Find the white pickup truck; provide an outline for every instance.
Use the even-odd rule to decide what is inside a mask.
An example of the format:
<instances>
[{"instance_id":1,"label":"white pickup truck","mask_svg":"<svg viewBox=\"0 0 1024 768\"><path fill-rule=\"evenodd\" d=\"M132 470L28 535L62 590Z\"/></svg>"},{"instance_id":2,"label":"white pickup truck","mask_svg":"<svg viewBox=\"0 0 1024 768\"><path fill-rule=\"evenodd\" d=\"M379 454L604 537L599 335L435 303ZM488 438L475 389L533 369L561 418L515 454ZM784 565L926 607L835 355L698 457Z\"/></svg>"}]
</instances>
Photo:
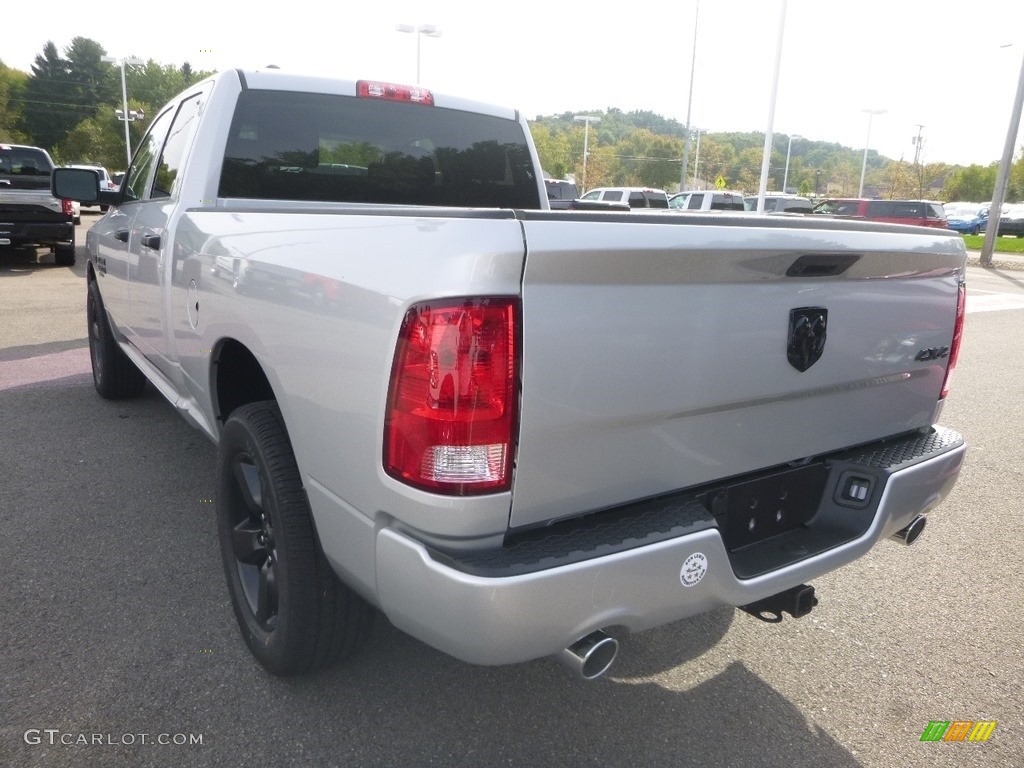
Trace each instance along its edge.
<instances>
[{"instance_id":1,"label":"white pickup truck","mask_svg":"<svg viewBox=\"0 0 1024 768\"><path fill-rule=\"evenodd\" d=\"M92 170L57 169L52 183L58 195L111 208L87 233L88 331L96 390L106 399L136 396L148 381L218 446L216 510L227 583L241 632L256 658L276 675L309 672L357 648L379 610L399 629L468 663L505 665L555 654L590 679L608 669L623 635L726 606L801 616L817 602L808 581L857 559L883 538L912 542L956 481L966 448L961 436L937 424L961 337L966 253L959 235L938 230L780 215L550 211L526 120L516 111L381 82L322 79L270 71L226 71L190 88L156 115L117 193L102 191Z\"/></svg>"}]
</instances>

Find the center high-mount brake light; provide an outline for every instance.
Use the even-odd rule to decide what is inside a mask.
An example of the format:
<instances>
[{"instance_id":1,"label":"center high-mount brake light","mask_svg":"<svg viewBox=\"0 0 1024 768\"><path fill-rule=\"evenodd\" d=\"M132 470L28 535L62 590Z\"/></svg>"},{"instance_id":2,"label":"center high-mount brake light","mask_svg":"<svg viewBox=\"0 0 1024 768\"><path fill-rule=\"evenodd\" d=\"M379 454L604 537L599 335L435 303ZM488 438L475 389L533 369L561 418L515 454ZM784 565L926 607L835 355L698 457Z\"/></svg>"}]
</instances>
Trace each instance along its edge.
<instances>
[{"instance_id":1,"label":"center high-mount brake light","mask_svg":"<svg viewBox=\"0 0 1024 768\"><path fill-rule=\"evenodd\" d=\"M428 105L432 106L434 102L433 95L429 90L414 86L409 86L386 82L361 80L356 83L357 93L359 97Z\"/></svg>"},{"instance_id":2,"label":"center high-mount brake light","mask_svg":"<svg viewBox=\"0 0 1024 768\"><path fill-rule=\"evenodd\" d=\"M453 495L465 495L500 492L510 489L518 404L517 300L508 298L469 298L416 304L406 312L397 343L385 418L383 461L386 473L403 482L428 491Z\"/></svg>"}]
</instances>

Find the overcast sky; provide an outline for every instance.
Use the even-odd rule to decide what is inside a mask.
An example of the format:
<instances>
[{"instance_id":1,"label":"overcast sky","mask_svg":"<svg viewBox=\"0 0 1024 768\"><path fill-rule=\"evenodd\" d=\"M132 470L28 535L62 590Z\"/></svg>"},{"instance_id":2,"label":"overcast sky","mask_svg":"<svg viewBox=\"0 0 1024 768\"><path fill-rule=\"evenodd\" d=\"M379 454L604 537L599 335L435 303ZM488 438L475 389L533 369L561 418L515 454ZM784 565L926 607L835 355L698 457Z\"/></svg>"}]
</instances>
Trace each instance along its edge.
<instances>
[{"instance_id":1,"label":"overcast sky","mask_svg":"<svg viewBox=\"0 0 1024 768\"><path fill-rule=\"evenodd\" d=\"M624 3L521 0L498 4L449 0L384 0L374 3L292 1L270 4L183 0L167 3L108 5L52 0L42 6L40 23L17 25L17 34L4 34L0 60L26 72L49 39L63 52L76 35L96 40L114 56L136 56L178 66L187 60L198 70L277 64L284 69L353 78L415 81L417 36L396 31L396 23L437 25L440 38L421 37L421 84L434 90L515 106L529 116L608 109L647 110L685 123L693 50L696 0L636 4ZM854 3L813 0L788 0L773 131L863 149L868 134L868 109L887 111L872 118L869 147L890 158L912 160L920 124L923 162L992 164L1002 156L1024 52L1024 2L1017 0L928 1L862 0ZM783 0L699 0L691 125L713 131L766 131Z\"/></svg>"}]
</instances>

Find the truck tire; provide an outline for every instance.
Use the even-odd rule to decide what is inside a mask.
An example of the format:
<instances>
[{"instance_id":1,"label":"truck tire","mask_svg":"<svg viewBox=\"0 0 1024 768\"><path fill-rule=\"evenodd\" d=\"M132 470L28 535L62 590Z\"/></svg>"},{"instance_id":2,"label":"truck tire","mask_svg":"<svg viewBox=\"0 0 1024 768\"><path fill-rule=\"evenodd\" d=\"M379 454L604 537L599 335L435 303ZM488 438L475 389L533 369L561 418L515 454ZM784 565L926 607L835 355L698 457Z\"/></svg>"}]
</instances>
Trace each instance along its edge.
<instances>
[{"instance_id":1,"label":"truck tire","mask_svg":"<svg viewBox=\"0 0 1024 768\"><path fill-rule=\"evenodd\" d=\"M322 553L300 475L278 405L273 400L246 404L233 411L224 426L218 448L216 510L221 553L234 614L250 651L269 672L282 676L302 674L322 668L352 653L367 637L376 611L340 581Z\"/></svg>"},{"instance_id":2,"label":"truck tire","mask_svg":"<svg viewBox=\"0 0 1024 768\"><path fill-rule=\"evenodd\" d=\"M76 259L76 253L74 245L57 245L54 249L55 263L59 266L74 266Z\"/></svg>"},{"instance_id":3,"label":"truck tire","mask_svg":"<svg viewBox=\"0 0 1024 768\"><path fill-rule=\"evenodd\" d=\"M87 317L88 335L94 385L97 392L106 399L124 399L138 396L144 388L146 379L119 347L112 333L97 283L92 279L87 288Z\"/></svg>"}]
</instances>

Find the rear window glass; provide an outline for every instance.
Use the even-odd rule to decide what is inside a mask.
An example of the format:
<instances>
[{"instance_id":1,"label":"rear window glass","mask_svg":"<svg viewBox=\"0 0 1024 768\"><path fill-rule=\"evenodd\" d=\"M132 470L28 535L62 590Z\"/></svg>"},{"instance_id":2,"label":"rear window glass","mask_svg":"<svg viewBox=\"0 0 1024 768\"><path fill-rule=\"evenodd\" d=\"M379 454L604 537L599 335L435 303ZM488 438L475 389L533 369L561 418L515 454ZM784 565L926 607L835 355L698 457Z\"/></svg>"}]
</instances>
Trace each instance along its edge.
<instances>
[{"instance_id":1,"label":"rear window glass","mask_svg":"<svg viewBox=\"0 0 1024 768\"><path fill-rule=\"evenodd\" d=\"M716 194L713 195L710 207L711 210L732 210L741 211L745 210L743 198L735 195L722 195Z\"/></svg>"},{"instance_id":2,"label":"rear window glass","mask_svg":"<svg viewBox=\"0 0 1024 768\"><path fill-rule=\"evenodd\" d=\"M546 186L548 198L552 200L574 200L577 196L576 186L569 182L547 181Z\"/></svg>"},{"instance_id":3,"label":"rear window glass","mask_svg":"<svg viewBox=\"0 0 1024 768\"><path fill-rule=\"evenodd\" d=\"M53 166L46 154L37 149L29 148L11 147L7 148L0 148L0 173L22 176L50 176Z\"/></svg>"},{"instance_id":4,"label":"rear window glass","mask_svg":"<svg viewBox=\"0 0 1024 768\"><path fill-rule=\"evenodd\" d=\"M893 216L901 218L924 218L926 207L925 203L911 201L909 202L898 202L894 203Z\"/></svg>"},{"instance_id":5,"label":"rear window glass","mask_svg":"<svg viewBox=\"0 0 1024 768\"><path fill-rule=\"evenodd\" d=\"M778 210L782 210L783 212L804 213L811 212L813 207L810 201L790 200L781 201Z\"/></svg>"},{"instance_id":6,"label":"rear window glass","mask_svg":"<svg viewBox=\"0 0 1024 768\"><path fill-rule=\"evenodd\" d=\"M320 94L251 90L241 93L232 123L219 188L220 197L439 206L540 208L538 183L523 132L517 122L486 115L415 104Z\"/></svg>"}]
</instances>

